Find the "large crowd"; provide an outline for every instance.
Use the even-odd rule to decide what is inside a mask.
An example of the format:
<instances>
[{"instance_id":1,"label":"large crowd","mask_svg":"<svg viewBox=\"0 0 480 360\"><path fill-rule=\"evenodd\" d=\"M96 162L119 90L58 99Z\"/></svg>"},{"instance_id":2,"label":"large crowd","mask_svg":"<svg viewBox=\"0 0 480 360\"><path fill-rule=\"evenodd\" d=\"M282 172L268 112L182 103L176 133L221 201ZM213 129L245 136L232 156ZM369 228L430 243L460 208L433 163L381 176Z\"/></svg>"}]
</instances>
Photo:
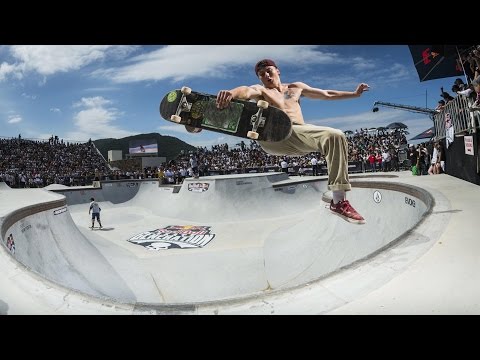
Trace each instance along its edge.
<instances>
[{"instance_id":1,"label":"large crowd","mask_svg":"<svg viewBox=\"0 0 480 360\"><path fill-rule=\"evenodd\" d=\"M146 178L160 178L162 183L179 183L186 177L194 175L192 169L192 158L195 159L200 177L215 174L245 173L254 169L258 172L273 170L286 171L293 168L300 171L295 171L295 175L302 175L307 170L318 164L325 164L325 160L320 153L312 153L297 157L291 156L275 156L265 153L256 142L251 140L249 144L242 141L231 148L228 144L213 145L210 150L205 147L199 147L193 152L183 152L176 158L156 167L141 168L141 161L126 160L115 163L115 168L108 163L97 149L92 141L81 143L69 143L52 136L49 140L34 140L19 138L0 139L0 179L12 187L20 188L43 187L53 184L72 186L91 185L94 180L139 179ZM361 129L347 137L349 149L349 161L360 161L368 165L367 169L388 171L398 169L394 166L384 166L392 160L398 165L398 152L407 145L404 131L398 129L372 132L366 129ZM367 164L372 153L376 156L374 168Z\"/></svg>"},{"instance_id":2,"label":"large crowd","mask_svg":"<svg viewBox=\"0 0 480 360\"><path fill-rule=\"evenodd\" d=\"M22 139L20 135L18 138L8 139L0 139L0 178L10 186L20 188L43 187L54 183L69 186L75 186L91 184L96 175L110 171L105 160L90 141L83 143L69 143L54 137L47 140L34 140Z\"/></svg>"}]
</instances>

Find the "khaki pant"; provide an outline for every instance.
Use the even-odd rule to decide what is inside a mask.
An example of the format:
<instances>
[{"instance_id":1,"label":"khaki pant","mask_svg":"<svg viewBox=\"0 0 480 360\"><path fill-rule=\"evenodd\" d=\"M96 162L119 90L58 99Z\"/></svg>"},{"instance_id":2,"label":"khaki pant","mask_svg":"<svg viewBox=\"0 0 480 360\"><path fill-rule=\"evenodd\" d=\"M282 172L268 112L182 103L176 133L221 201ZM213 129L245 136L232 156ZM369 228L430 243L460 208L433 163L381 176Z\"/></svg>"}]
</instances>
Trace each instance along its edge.
<instances>
[{"instance_id":1,"label":"khaki pant","mask_svg":"<svg viewBox=\"0 0 480 360\"><path fill-rule=\"evenodd\" d=\"M340 130L328 127L307 124L301 125L294 124L292 134L288 139L278 142L268 142L258 141L261 147L268 153L273 155L302 156L312 152L320 152L326 159L328 170L328 186L330 190L335 191L342 190L347 191L351 190L348 174L348 145L344 133Z\"/></svg>"}]
</instances>

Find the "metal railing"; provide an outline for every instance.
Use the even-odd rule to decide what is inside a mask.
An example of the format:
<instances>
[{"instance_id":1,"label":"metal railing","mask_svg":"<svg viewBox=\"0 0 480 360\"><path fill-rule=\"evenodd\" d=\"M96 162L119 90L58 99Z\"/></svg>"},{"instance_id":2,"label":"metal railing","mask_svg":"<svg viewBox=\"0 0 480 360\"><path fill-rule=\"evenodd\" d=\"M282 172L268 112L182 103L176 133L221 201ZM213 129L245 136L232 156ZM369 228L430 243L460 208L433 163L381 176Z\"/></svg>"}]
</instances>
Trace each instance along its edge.
<instances>
[{"instance_id":1,"label":"metal railing","mask_svg":"<svg viewBox=\"0 0 480 360\"><path fill-rule=\"evenodd\" d=\"M471 99L461 96L457 96L454 100L449 102L442 111L432 116L432 120L434 121L435 131L435 138L437 141L446 137L446 121L449 117L454 129L454 135L468 133L476 133L480 123L480 112L477 111L473 112L469 111L470 106L474 103Z\"/></svg>"}]
</instances>

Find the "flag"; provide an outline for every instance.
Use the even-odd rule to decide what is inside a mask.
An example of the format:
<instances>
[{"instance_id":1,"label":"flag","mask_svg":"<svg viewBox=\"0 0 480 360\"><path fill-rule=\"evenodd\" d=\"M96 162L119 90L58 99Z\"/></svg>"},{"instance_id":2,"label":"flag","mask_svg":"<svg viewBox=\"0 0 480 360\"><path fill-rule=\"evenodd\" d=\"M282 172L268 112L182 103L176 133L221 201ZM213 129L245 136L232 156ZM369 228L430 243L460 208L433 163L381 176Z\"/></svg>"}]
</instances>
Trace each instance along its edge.
<instances>
[{"instance_id":1,"label":"flag","mask_svg":"<svg viewBox=\"0 0 480 360\"><path fill-rule=\"evenodd\" d=\"M464 75L463 69L457 62L458 57L457 48L461 47L463 49L466 45L409 45L409 47L414 64L421 82L435 79L459 76Z\"/></svg>"}]
</instances>

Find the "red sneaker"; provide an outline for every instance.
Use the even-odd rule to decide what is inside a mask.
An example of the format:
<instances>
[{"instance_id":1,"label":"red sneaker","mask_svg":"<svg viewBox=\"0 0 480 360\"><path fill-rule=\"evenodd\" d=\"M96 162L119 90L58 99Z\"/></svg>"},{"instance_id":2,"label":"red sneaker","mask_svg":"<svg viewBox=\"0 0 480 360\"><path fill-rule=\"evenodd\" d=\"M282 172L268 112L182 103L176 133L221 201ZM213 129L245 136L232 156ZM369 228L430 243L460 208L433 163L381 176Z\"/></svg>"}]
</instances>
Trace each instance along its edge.
<instances>
[{"instance_id":1,"label":"red sneaker","mask_svg":"<svg viewBox=\"0 0 480 360\"><path fill-rule=\"evenodd\" d=\"M331 200L330 205L330 211L335 214L341 217L347 221L352 223L361 224L365 224L365 220L350 204L348 200L343 200L336 204L333 203L333 200Z\"/></svg>"}]
</instances>

